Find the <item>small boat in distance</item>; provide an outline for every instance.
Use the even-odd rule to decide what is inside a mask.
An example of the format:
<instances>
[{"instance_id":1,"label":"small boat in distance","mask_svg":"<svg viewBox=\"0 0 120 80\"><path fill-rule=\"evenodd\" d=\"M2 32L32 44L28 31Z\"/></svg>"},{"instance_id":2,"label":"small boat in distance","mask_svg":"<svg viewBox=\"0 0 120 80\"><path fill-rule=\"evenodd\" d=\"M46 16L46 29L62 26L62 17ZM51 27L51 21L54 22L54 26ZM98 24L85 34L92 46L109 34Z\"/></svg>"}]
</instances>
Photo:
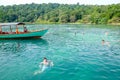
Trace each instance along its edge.
<instances>
[{"instance_id":1,"label":"small boat in distance","mask_svg":"<svg viewBox=\"0 0 120 80\"><path fill-rule=\"evenodd\" d=\"M25 23L21 22L17 23L0 23L0 39L10 39L23 38L38 38L43 36L48 30L49 29L36 30L32 31L28 31L25 25ZM4 27L5 29L8 25L9 29L9 31L5 31ZM21 27L23 27L22 31L18 29L19 25Z\"/></svg>"}]
</instances>

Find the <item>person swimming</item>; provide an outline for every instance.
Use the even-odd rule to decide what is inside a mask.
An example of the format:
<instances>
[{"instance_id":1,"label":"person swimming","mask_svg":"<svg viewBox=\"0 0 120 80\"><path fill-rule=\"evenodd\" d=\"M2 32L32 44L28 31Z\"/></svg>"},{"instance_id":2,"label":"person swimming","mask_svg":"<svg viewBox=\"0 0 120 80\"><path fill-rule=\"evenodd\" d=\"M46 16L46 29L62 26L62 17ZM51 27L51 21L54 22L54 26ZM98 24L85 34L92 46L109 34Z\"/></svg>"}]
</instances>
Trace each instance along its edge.
<instances>
[{"instance_id":1,"label":"person swimming","mask_svg":"<svg viewBox=\"0 0 120 80\"><path fill-rule=\"evenodd\" d=\"M44 72L45 70L53 66L54 65L52 61L48 60L47 59L45 56L42 62L40 62L39 67L40 69L34 72L34 75Z\"/></svg>"},{"instance_id":2,"label":"person swimming","mask_svg":"<svg viewBox=\"0 0 120 80\"><path fill-rule=\"evenodd\" d=\"M105 45L110 46L110 43L105 41L106 40L102 40L102 45Z\"/></svg>"},{"instance_id":3,"label":"person swimming","mask_svg":"<svg viewBox=\"0 0 120 80\"><path fill-rule=\"evenodd\" d=\"M105 35L107 36L109 34L106 30Z\"/></svg>"},{"instance_id":4,"label":"person swimming","mask_svg":"<svg viewBox=\"0 0 120 80\"><path fill-rule=\"evenodd\" d=\"M40 64L46 65L46 67L49 63L46 57L45 56L43 60Z\"/></svg>"},{"instance_id":5,"label":"person swimming","mask_svg":"<svg viewBox=\"0 0 120 80\"><path fill-rule=\"evenodd\" d=\"M49 62L45 56L43 60L40 64L39 67L43 69L41 69L42 72L46 69L48 68Z\"/></svg>"}]
</instances>

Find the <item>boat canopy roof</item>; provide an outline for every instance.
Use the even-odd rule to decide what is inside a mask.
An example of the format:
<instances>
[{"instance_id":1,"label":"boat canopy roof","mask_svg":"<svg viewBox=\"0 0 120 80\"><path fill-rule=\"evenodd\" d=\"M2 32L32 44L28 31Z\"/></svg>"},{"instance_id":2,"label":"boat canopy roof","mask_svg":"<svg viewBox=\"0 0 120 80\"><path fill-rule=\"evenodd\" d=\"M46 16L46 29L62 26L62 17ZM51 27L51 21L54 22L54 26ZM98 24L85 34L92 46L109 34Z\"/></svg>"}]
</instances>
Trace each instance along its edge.
<instances>
[{"instance_id":1,"label":"boat canopy roof","mask_svg":"<svg viewBox=\"0 0 120 80\"><path fill-rule=\"evenodd\" d=\"M19 23L0 23L0 26L12 26L21 25L25 25L25 23L21 22L17 22Z\"/></svg>"}]
</instances>

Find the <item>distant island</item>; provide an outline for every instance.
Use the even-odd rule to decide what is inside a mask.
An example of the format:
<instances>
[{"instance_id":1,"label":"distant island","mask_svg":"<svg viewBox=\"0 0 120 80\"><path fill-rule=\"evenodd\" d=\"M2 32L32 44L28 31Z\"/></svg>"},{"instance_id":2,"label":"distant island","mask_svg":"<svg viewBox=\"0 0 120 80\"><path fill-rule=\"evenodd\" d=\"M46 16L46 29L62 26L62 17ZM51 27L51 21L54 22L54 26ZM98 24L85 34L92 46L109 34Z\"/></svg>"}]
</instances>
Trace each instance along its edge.
<instances>
[{"instance_id":1,"label":"distant island","mask_svg":"<svg viewBox=\"0 0 120 80\"><path fill-rule=\"evenodd\" d=\"M120 2L119 4L103 5L80 5L79 3L75 4L64 4L52 3L44 4L46 3L40 4L35 4L33 3L31 4L14 5L12 6L0 6L0 23L7 22L24 22L39 23L43 23L47 24L54 23L70 23L87 24L113 24L120 25Z\"/></svg>"}]
</instances>

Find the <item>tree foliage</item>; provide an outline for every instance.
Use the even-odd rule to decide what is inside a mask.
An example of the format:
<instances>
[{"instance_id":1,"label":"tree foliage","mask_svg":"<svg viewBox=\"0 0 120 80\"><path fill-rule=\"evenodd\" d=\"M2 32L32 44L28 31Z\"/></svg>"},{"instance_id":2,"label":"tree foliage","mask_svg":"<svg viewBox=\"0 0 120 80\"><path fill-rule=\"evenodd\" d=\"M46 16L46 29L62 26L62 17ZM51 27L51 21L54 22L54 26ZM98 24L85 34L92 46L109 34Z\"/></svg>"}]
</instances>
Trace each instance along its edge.
<instances>
[{"instance_id":1,"label":"tree foliage","mask_svg":"<svg viewBox=\"0 0 120 80\"><path fill-rule=\"evenodd\" d=\"M37 4L32 3L32 4L17 5L9 6L0 6L0 22L40 22L47 22L64 23L76 23L74 22L81 23L88 23L99 24L116 23L120 23L120 4L104 5L87 5L71 4L70 5L66 4L49 3L48 4L42 3L44 4Z\"/></svg>"}]
</instances>

